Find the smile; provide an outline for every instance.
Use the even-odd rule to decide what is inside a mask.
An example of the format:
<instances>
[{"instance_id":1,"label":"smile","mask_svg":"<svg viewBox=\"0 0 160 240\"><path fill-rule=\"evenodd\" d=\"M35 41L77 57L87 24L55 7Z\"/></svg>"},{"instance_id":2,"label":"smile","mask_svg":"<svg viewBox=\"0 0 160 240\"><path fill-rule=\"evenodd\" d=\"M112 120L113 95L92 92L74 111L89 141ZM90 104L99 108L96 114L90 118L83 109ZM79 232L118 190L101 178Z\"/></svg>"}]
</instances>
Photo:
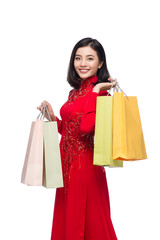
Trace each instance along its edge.
<instances>
[{"instance_id":1,"label":"smile","mask_svg":"<svg viewBox=\"0 0 160 240\"><path fill-rule=\"evenodd\" d=\"M88 69L80 69L78 70L82 73L86 73L90 70Z\"/></svg>"}]
</instances>

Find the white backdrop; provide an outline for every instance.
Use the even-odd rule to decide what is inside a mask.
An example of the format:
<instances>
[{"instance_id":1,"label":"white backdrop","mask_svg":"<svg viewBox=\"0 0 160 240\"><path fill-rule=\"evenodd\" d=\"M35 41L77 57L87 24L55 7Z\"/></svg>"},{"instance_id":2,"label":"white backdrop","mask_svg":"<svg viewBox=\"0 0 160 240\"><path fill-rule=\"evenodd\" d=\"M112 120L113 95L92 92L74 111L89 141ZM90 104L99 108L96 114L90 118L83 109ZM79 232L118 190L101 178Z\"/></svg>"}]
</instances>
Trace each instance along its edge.
<instances>
[{"instance_id":1,"label":"white backdrop","mask_svg":"<svg viewBox=\"0 0 160 240\"><path fill-rule=\"evenodd\" d=\"M160 216L159 172L160 166L158 137L160 133L159 124L160 120L159 113L159 65L160 53L159 18L158 0L136 0L132 1L122 0L101 0L97 1L85 0L78 1L70 0L54 1L48 0L44 1L40 0L0 0L0 117L1 121L0 128L0 217L0 239L5 240L13 239L20 240L49 240L51 231L53 210L54 206L55 189L50 190L39 187L28 187L20 183L21 174L31 123L37 116L38 112L35 108L44 100L48 100L53 106L55 113L59 117L59 109L67 99L70 87L66 81L68 63L72 49L76 42L85 37L93 37L100 41L105 48L108 66L111 76L117 78L122 88L129 95L137 95L148 156L148 160L144 160L125 164L123 169L106 169L110 195L112 219L119 240L160 240L159 228Z\"/></svg>"}]
</instances>

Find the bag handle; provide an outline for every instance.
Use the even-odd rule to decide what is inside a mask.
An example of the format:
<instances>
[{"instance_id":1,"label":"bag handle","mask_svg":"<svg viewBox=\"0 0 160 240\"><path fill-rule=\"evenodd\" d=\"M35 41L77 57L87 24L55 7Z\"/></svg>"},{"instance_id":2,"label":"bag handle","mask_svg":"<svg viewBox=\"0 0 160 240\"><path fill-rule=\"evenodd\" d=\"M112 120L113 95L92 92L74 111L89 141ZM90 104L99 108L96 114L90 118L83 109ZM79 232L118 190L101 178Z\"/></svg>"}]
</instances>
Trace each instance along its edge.
<instances>
[{"instance_id":1,"label":"bag handle","mask_svg":"<svg viewBox=\"0 0 160 240\"><path fill-rule=\"evenodd\" d=\"M49 113L48 109L45 102L44 104L43 102L43 105L39 114L37 117L37 119L44 120L46 112L48 116L49 117L49 121L53 121L51 119L51 117Z\"/></svg>"},{"instance_id":2,"label":"bag handle","mask_svg":"<svg viewBox=\"0 0 160 240\"><path fill-rule=\"evenodd\" d=\"M113 87L113 81L115 80L113 80L111 81L112 85L108 92L107 97L111 91L112 87L113 88L113 92L119 92L119 91L124 93L124 94L127 98L129 100L128 96L126 94L120 87L118 81L115 87Z\"/></svg>"}]
</instances>

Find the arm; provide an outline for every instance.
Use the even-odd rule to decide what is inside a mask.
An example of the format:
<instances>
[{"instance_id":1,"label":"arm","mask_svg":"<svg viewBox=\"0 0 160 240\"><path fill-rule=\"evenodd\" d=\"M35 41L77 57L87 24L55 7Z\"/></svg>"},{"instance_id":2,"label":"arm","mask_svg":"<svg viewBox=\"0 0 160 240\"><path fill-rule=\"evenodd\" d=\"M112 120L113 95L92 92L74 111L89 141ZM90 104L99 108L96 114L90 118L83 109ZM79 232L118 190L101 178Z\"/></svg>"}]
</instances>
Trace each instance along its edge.
<instances>
[{"instance_id":1,"label":"arm","mask_svg":"<svg viewBox=\"0 0 160 240\"><path fill-rule=\"evenodd\" d=\"M96 106L97 96L105 96L109 93L106 91L102 91L99 93L93 91L90 95L84 107L84 111L81 120L80 130L84 133L87 134L93 131L94 131L95 127L96 110Z\"/></svg>"},{"instance_id":2,"label":"arm","mask_svg":"<svg viewBox=\"0 0 160 240\"><path fill-rule=\"evenodd\" d=\"M50 112L51 119L52 121L56 121L57 123L58 132L61 134L62 134L62 120L61 120L56 116L55 115L53 111L53 109L51 109Z\"/></svg>"},{"instance_id":3,"label":"arm","mask_svg":"<svg viewBox=\"0 0 160 240\"><path fill-rule=\"evenodd\" d=\"M107 79L112 82L104 82L96 84L86 103L84 107L84 111L81 120L80 130L84 133L87 134L93 131L94 131L95 127L96 111L96 106L97 96L105 96L109 93L105 90L109 90L112 87L116 86L117 82L117 80L112 80L112 78Z\"/></svg>"},{"instance_id":4,"label":"arm","mask_svg":"<svg viewBox=\"0 0 160 240\"><path fill-rule=\"evenodd\" d=\"M59 133L62 134L62 120L58 120L60 119L57 117L56 118L58 130Z\"/></svg>"}]
</instances>

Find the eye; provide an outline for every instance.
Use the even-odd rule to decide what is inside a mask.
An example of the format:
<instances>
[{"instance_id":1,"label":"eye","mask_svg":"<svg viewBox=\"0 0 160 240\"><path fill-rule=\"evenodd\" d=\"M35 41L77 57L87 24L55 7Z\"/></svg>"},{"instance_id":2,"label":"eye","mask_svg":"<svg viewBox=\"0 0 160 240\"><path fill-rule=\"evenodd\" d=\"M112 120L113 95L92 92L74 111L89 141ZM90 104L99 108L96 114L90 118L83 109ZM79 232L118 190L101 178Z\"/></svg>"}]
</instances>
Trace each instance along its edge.
<instances>
[{"instance_id":1,"label":"eye","mask_svg":"<svg viewBox=\"0 0 160 240\"><path fill-rule=\"evenodd\" d=\"M80 57L75 57L75 60L79 61L80 59Z\"/></svg>"},{"instance_id":2,"label":"eye","mask_svg":"<svg viewBox=\"0 0 160 240\"><path fill-rule=\"evenodd\" d=\"M87 59L90 61L94 60L94 59L90 57L90 58Z\"/></svg>"}]
</instances>

